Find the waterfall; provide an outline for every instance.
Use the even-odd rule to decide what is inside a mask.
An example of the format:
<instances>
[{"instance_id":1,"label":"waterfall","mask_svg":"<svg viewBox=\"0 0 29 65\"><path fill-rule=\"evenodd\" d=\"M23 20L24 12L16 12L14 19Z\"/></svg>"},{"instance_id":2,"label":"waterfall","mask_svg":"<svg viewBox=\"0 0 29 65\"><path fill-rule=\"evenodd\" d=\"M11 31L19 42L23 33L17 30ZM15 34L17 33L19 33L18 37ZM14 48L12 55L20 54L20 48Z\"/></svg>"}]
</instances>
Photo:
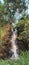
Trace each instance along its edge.
<instances>
[{"instance_id":1,"label":"waterfall","mask_svg":"<svg viewBox=\"0 0 29 65\"><path fill-rule=\"evenodd\" d=\"M17 49L16 41L17 35L16 31L17 30L13 31L13 28L12 30L13 32L11 41L12 43L12 49L10 50L12 50L14 54L12 56L13 59L17 59L18 58Z\"/></svg>"}]
</instances>

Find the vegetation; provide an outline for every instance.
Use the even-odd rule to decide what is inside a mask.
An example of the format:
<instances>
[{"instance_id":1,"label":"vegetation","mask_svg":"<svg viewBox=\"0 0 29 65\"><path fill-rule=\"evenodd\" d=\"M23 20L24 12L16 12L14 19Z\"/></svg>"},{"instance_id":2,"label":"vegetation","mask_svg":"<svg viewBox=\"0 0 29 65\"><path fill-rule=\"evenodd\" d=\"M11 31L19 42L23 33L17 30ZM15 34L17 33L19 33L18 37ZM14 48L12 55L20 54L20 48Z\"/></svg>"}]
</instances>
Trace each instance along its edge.
<instances>
[{"instance_id":1,"label":"vegetation","mask_svg":"<svg viewBox=\"0 0 29 65\"><path fill-rule=\"evenodd\" d=\"M20 56L19 55L19 59L15 60L10 60L8 59L4 60L0 60L0 64L3 65L1 64L6 65L29 65L29 52L25 51L27 52L22 52Z\"/></svg>"},{"instance_id":2,"label":"vegetation","mask_svg":"<svg viewBox=\"0 0 29 65\"><path fill-rule=\"evenodd\" d=\"M16 1L12 0L4 0L4 4L3 5L0 1L0 59L2 58L3 59L5 60L1 60L0 61L0 64L3 65L1 64L6 65L29 65L29 19L27 14L26 13L27 7L25 1L26 0L14 0ZM12 28L17 30L17 43L19 51L20 57L19 55L19 59L15 60L11 60L9 59L8 61L9 51L11 48L11 40L12 32ZM21 54L20 52L21 50ZM5 59L6 57L6 61ZM17 14L17 15L16 16L16 14ZM19 18L18 19L18 17L19 17ZM14 25L13 26L13 24L14 24ZM28 50L28 51L27 52L27 50ZM23 52L22 53L22 51L23 51Z\"/></svg>"}]
</instances>

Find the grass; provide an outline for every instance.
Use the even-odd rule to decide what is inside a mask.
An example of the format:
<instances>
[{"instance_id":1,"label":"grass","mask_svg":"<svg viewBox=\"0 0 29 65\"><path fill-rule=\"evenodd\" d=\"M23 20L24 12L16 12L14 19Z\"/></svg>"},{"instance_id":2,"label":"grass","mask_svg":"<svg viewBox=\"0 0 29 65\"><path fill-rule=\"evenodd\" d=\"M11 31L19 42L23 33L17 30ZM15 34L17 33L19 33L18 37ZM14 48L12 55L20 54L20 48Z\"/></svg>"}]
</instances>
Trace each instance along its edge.
<instances>
[{"instance_id":1,"label":"grass","mask_svg":"<svg viewBox=\"0 0 29 65\"><path fill-rule=\"evenodd\" d=\"M5 60L0 60L0 65L29 65L29 51L27 52L22 52L20 56L19 55L19 59L15 60L9 60L11 59L7 60L9 59Z\"/></svg>"}]
</instances>

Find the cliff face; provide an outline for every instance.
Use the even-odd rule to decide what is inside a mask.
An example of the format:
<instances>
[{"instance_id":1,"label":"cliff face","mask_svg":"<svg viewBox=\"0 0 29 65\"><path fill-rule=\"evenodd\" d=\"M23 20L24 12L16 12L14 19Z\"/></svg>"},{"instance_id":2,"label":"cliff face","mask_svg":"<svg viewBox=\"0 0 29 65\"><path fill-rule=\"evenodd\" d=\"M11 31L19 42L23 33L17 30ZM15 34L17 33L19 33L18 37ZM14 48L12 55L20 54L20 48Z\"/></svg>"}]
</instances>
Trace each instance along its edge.
<instances>
[{"instance_id":1,"label":"cliff face","mask_svg":"<svg viewBox=\"0 0 29 65\"><path fill-rule=\"evenodd\" d=\"M11 29L12 28L10 24L8 23L5 27L3 32L1 36L0 49L0 58L7 58L12 56L13 52L11 50L12 46L10 45L12 44L11 41L12 35L13 33ZM19 52L17 49L17 51L19 54L21 50L28 50L29 48L29 44L28 46L29 42L29 35L27 34L25 33L27 32L20 34L20 27L18 28L17 29L18 33L17 34L16 45L18 46ZM21 29L22 29L23 28L21 28ZM18 29L19 29L19 30L18 31Z\"/></svg>"},{"instance_id":2,"label":"cliff face","mask_svg":"<svg viewBox=\"0 0 29 65\"><path fill-rule=\"evenodd\" d=\"M12 34L11 29L11 25L9 24L8 23L5 27L4 32L3 32L0 44L0 58L8 57L9 55L9 51L11 47L11 36Z\"/></svg>"}]
</instances>

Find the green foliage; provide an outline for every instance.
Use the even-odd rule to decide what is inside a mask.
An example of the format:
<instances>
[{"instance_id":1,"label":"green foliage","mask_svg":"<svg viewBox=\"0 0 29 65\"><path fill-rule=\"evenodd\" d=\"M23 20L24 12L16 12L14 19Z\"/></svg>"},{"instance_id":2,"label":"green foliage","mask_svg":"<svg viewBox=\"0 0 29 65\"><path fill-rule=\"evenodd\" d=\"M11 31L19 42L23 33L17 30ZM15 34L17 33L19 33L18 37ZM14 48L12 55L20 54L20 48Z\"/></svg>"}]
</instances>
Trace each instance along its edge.
<instances>
[{"instance_id":1,"label":"green foliage","mask_svg":"<svg viewBox=\"0 0 29 65\"><path fill-rule=\"evenodd\" d=\"M28 52L26 51L27 52L22 52L18 59L16 60L9 60L11 59L7 60L9 59L5 60L0 60L0 65L29 65L29 50Z\"/></svg>"},{"instance_id":2,"label":"green foliage","mask_svg":"<svg viewBox=\"0 0 29 65\"><path fill-rule=\"evenodd\" d=\"M13 19L14 21L13 17L17 9L18 8L21 13L23 13L24 17L23 15L23 17L24 19L17 21L19 22L15 25L17 26L13 26L16 28L19 27L20 31L19 29L19 34L18 38L19 40L23 39L24 40L28 43L29 39L29 19L25 18L25 11L24 13L23 10L24 8L24 12L26 8L25 5L25 0L23 0L21 3L21 0L17 1L19 0L4 0L4 4L0 3L0 49L1 47L1 40L3 43L2 38L3 34L4 35L6 31L5 30L5 25L10 22L11 23L13 23ZM13 60L6 60L4 61L5 60L0 60L0 65L3 65L1 64L6 65L29 65L29 52L22 52L21 55L17 61L16 59L13 63ZM12 4L10 8L9 4L11 1L13 4L13 6ZM13 12L10 11L13 10ZM21 4L22 3L24 4ZM9 34L10 34L10 33L9 32Z\"/></svg>"}]
</instances>

